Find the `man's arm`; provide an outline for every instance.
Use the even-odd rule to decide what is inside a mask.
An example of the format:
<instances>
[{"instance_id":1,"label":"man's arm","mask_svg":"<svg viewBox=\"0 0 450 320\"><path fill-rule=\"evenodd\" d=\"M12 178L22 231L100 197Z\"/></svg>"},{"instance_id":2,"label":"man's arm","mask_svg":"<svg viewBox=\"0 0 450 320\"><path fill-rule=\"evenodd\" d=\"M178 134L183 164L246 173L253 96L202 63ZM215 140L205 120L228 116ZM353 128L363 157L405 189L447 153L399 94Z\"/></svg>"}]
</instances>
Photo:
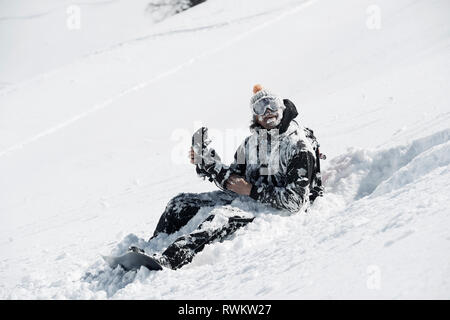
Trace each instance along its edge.
<instances>
[{"instance_id":1,"label":"man's arm","mask_svg":"<svg viewBox=\"0 0 450 320\"><path fill-rule=\"evenodd\" d=\"M202 161L196 164L196 171L199 176L208 178L212 182L214 182L222 188L226 189L226 183L231 175L235 175L244 176L246 168L245 155L245 147L246 140L238 149L235 153L234 158L234 162L229 166L223 164L216 153L214 161L209 158L209 161ZM195 164L193 158L194 160L193 149L191 152L191 162Z\"/></svg>"},{"instance_id":2,"label":"man's arm","mask_svg":"<svg viewBox=\"0 0 450 320\"><path fill-rule=\"evenodd\" d=\"M288 166L286 182L284 186L280 187L272 186L274 185L253 186L250 193L250 197L260 202L269 204L278 209L285 209L294 212L298 212L309 197L309 186L311 179L314 166L314 155L310 152L305 150L301 150L292 158Z\"/></svg>"}]
</instances>

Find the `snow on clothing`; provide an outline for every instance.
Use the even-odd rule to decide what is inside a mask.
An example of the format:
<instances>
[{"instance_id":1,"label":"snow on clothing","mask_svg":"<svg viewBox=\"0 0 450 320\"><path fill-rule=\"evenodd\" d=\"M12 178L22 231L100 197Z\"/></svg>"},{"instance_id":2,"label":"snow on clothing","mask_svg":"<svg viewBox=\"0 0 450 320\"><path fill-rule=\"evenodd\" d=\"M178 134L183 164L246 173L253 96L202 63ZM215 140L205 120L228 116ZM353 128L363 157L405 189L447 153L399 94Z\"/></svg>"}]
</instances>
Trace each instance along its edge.
<instances>
[{"instance_id":1,"label":"snow on clothing","mask_svg":"<svg viewBox=\"0 0 450 320\"><path fill-rule=\"evenodd\" d=\"M253 185L250 197L260 202L269 204L278 209L283 209L293 212L297 212L307 205L310 199L314 200L316 194L310 195L310 191L315 189L317 180L313 176L316 159L315 152L309 138L312 134L311 130L301 127L294 119L298 114L295 105L288 99L283 100L285 107L280 125L275 129L267 130L254 123L251 127L253 134L245 139L244 143L239 147L235 155L235 161L229 166L223 165L219 160L206 164L197 164L197 173L201 176L210 178L220 186L225 189L225 183L231 174L236 174L242 176Z\"/></svg>"},{"instance_id":2,"label":"snow on clothing","mask_svg":"<svg viewBox=\"0 0 450 320\"><path fill-rule=\"evenodd\" d=\"M309 191L316 189L314 176L315 152L307 136L313 132L300 126L293 120L298 114L294 104L288 100L283 100L285 107L281 123L276 129L266 130L254 123L251 127L253 134L245 139L244 143L237 149L234 162L229 166L222 164L218 156L196 165L196 170L199 176L208 178L224 190L200 194L182 193L170 200L156 227L153 238L162 233L170 234L179 230L203 207L226 206L238 197L251 201L256 201L270 205L278 209L296 212L306 208L309 202L314 200L316 194ZM203 249L205 245L217 240L222 241L238 229L252 221L253 217L240 210L227 207L229 215L225 216L222 209L219 215L214 212L191 234L180 237L163 252L163 259L170 264L171 268L176 269L190 262L195 254ZM250 197L241 196L225 189L225 183L232 173L242 176L253 185ZM205 152L210 154L211 150Z\"/></svg>"},{"instance_id":3,"label":"snow on clothing","mask_svg":"<svg viewBox=\"0 0 450 320\"><path fill-rule=\"evenodd\" d=\"M191 193L182 193L171 199L162 215L154 233L153 238L162 233L170 234L178 231L192 219L201 208L219 206L221 210L212 210L210 214L195 231L187 235L182 236L175 240L162 254L165 265L173 269L177 269L192 261L195 254L202 250L204 246L216 240L221 241L233 233L239 228L246 225L254 219L252 215L237 208L228 206L224 207L237 198L244 198L238 194L228 191L216 191L197 194Z\"/></svg>"}]
</instances>

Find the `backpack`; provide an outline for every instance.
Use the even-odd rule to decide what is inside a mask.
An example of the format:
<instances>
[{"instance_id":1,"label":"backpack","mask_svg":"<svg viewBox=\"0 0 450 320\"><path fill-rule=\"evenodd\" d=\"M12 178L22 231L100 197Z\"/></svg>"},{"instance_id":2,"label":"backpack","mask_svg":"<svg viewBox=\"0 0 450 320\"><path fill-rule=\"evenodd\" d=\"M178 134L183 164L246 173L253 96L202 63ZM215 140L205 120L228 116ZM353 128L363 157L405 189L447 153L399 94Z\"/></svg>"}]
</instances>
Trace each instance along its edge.
<instances>
[{"instance_id":1,"label":"backpack","mask_svg":"<svg viewBox=\"0 0 450 320\"><path fill-rule=\"evenodd\" d=\"M314 135L313 130L309 129L310 128L305 128L305 136L310 142L313 148L315 157L315 162L310 184L310 192L309 199L311 203L318 197L322 197L324 192L324 188L322 184L322 179L320 165L320 160L325 160L326 156L320 152L320 145L317 140L317 139Z\"/></svg>"}]
</instances>

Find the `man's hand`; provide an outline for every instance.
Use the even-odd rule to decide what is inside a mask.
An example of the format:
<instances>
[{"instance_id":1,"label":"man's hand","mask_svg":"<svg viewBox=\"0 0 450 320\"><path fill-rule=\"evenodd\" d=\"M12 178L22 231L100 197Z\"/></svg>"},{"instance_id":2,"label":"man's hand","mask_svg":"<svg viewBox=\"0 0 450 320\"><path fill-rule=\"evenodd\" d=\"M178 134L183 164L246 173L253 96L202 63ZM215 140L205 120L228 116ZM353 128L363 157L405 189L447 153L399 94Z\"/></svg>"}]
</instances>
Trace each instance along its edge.
<instances>
[{"instance_id":1,"label":"man's hand","mask_svg":"<svg viewBox=\"0 0 450 320\"><path fill-rule=\"evenodd\" d=\"M225 185L228 190L232 191L241 195L245 195L249 196L251 191L252 185L252 184L247 182L245 179L240 176L236 175L231 175L229 179L226 181Z\"/></svg>"}]
</instances>

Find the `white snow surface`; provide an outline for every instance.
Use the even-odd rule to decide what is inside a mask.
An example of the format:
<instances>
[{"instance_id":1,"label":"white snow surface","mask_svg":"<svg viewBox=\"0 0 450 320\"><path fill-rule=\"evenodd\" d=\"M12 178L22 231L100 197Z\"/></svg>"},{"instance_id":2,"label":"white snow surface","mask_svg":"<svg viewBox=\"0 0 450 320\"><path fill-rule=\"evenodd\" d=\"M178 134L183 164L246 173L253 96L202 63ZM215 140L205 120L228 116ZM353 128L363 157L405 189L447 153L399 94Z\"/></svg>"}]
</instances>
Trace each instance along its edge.
<instances>
[{"instance_id":1,"label":"white snow surface","mask_svg":"<svg viewBox=\"0 0 450 320\"><path fill-rule=\"evenodd\" d=\"M82 27L70 35L84 40L67 40L65 23L60 20L69 1L4 1L0 1L1 86L0 106L0 298L5 299L342 299L450 299L450 2L446 0L341 0L211 0L157 24L147 24L144 1L87 1L80 3ZM215 186L198 178L186 158L191 133L202 124L208 125L218 141L218 153L230 160L237 146L248 133L250 88L257 82L291 100L298 106L300 123L313 128L328 159L322 163L326 192L307 213L284 215L265 206L252 207L237 201L230 206L205 209L177 234L158 238L151 246L146 243L169 199L181 192L201 192L215 190ZM179 235L192 230L212 211L224 214L228 209L256 213L254 222L237 231L229 240L209 245L181 270L127 272L107 268L100 255L123 253L131 244L143 247L149 253L161 251ZM369 29L367 22L375 10L380 17L380 29ZM88 17L102 17L104 29ZM219 142L234 133L232 145Z\"/></svg>"}]
</instances>

